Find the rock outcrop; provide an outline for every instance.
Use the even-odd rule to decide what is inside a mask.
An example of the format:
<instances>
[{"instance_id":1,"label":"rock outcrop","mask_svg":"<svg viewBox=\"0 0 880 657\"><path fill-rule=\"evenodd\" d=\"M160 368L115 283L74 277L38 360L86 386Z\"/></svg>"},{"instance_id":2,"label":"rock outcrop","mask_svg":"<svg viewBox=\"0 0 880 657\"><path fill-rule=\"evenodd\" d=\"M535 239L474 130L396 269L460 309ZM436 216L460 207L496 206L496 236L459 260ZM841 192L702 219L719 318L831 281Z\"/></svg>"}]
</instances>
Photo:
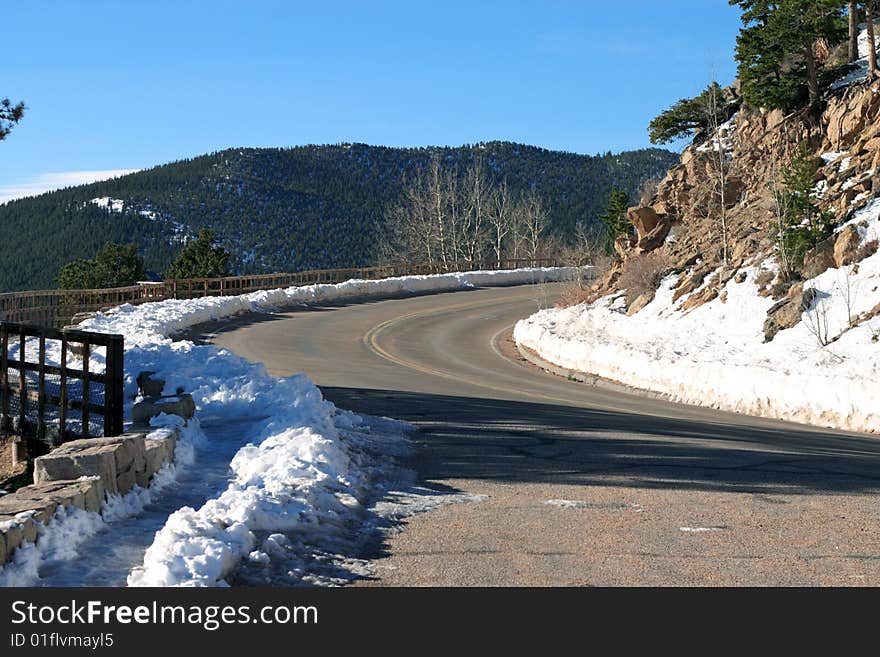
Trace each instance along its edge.
<instances>
[{"instance_id":1,"label":"rock outcrop","mask_svg":"<svg viewBox=\"0 0 880 657\"><path fill-rule=\"evenodd\" d=\"M815 195L822 210L832 214L832 224L841 224L880 193L880 81L853 85L827 97L824 111L818 118L799 113L784 115L779 109L770 112L744 108L739 111L723 135L686 148L678 165L670 169L647 204L627 210L634 234L618 239L614 246L618 257L604 278L592 287L595 298L617 291L624 261L648 252L661 251L679 277L673 296L680 308L693 308L713 298L729 279L745 280L744 267L775 259L779 226L777 199L772 190L782 184L781 173L793 156L806 151L817 163ZM876 244L865 244L864 229L848 224L809 251L790 276L773 274L759 285L762 294L783 300L768 313L766 334L769 338L793 323L802 299L793 302L789 294L795 282L815 277L831 267L852 265L876 250ZM722 198L715 148L723 148L727 163ZM714 271L717 278L709 290L704 286L705 278Z\"/></svg>"}]
</instances>

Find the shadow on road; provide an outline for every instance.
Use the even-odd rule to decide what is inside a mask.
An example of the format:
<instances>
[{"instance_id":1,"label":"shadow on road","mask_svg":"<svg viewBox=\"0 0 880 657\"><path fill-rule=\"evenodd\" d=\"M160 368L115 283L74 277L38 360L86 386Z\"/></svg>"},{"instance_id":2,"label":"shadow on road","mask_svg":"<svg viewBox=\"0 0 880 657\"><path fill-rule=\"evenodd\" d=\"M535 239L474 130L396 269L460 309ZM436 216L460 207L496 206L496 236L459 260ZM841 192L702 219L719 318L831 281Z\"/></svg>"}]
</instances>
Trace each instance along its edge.
<instances>
[{"instance_id":1,"label":"shadow on road","mask_svg":"<svg viewBox=\"0 0 880 657\"><path fill-rule=\"evenodd\" d=\"M324 387L324 395L340 407L367 414L388 416L413 422L421 428L414 437L418 442L430 444L417 466L426 480L470 479L588 485L603 485L787 494L877 492L880 488L880 441L868 437L845 435L839 437L796 425L773 427L670 419L638 414L550 404L384 390Z\"/></svg>"}]
</instances>

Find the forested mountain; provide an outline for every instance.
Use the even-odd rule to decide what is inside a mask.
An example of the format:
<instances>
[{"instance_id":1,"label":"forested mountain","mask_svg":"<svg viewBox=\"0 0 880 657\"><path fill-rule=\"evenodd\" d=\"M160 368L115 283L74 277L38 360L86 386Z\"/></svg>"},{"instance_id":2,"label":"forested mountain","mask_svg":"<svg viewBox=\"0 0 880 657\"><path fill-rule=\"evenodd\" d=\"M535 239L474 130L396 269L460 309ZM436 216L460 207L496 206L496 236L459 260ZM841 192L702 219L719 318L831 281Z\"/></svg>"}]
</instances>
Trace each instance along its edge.
<instances>
[{"instance_id":1,"label":"forested mountain","mask_svg":"<svg viewBox=\"0 0 880 657\"><path fill-rule=\"evenodd\" d=\"M677 154L659 148L589 157L505 142L492 142L455 148L402 149L355 144L268 149L232 149L156 167L116 179L48 193L0 205L0 242L4 251L0 264L0 291L56 287L59 267L76 258L91 258L105 242L136 243L148 269L162 273L182 244L203 228L212 228L220 244L233 253L232 270L244 273L371 265L379 260L389 211L400 204L405 184L438 155L446 168L462 172L478 158L494 178L506 179L511 191L535 190L548 206L550 228L564 239L578 222L596 223L613 185L634 195L644 180L661 177L678 159Z\"/></svg>"}]
</instances>

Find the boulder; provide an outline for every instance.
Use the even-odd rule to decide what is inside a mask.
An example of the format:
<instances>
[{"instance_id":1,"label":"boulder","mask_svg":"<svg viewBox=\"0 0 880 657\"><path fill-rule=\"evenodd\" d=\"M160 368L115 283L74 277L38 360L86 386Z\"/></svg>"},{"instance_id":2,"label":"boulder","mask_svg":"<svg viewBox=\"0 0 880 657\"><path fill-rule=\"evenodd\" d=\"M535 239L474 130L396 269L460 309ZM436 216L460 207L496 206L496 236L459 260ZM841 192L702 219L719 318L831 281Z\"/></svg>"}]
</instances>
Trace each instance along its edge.
<instances>
[{"instance_id":1,"label":"boulder","mask_svg":"<svg viewBox=\"0 0 880 657\"><path fill-rule=\"evenodd\" d=\"M14 551L26 541L35 542L38 532L37 527L33 519L29 517L22 517L0 516L0 549L0 564L10 560Z\"/></svg>"},{"instance_id":2,"label":"boulder","mask_svg":"<svg viewBox=\"0 0 880 657\"><path fill-rule=\"evenodd\" d=\"M163 413L180 416L186 421L194 416L195 406L192 396L186 393L177 395L158 397L147 397L133 406L132 413L133 425L141 427L148 426L150 419Z\"/></svg>"},{"instance_id":3,"label":"boulder","mask_svg":"<svg viewBox=\"0 0 880 657\"><path fill-rule=\"evenodd\" d=\"M138 480L138 475L145 471L137 471L130 469L129 470L119 473L116 479L116 492L121 495L125 495L127 493L134 487Z\"/></svg>"},{"instance_id":4,"label":"boulder","mask_svg":"<svg viewBox=\"0 0 880 657\"><path fill-rule=\"evenodd\" d=\"M787 297L774 304L768 311L768 315L763 327L765 342L771 342L778 332L792 327L800 322L803 312L809 309L820 294L816 289L810 288L802 291L802 284L800 283L791 288Z\"/></svg>"},{"instance_id":5,"label":"boulder","mask_svg":"<svg viewBox=\"0 0 880 657\"><path fill-rule=\"evenodd\" d=\"M655 295L655 290L650 290L639 295L627 308L627 315L633 315L637 313L651 302Z\"/></svg>"},{"instance_id":6,"label":"boulder","mask_svg":"<svg viewBox=\"0 0 880 657\"><path fill-rule=\"evenodd\" d=\"M640 240L647 235L661 222L660 216L652 207L632 207L627 210L627 218L637 231L638 239Z\"/></svg>"},{"instance_id":7,"label":"boulder","mask_svg":"<svg viewBox=\"0 0 880 657\"><path fill-rule=\"evenodd\" d=\"M76 479L83 476L98 476L108 492L119 493L117 482L120 476L131 470L132 474L146 469L144 434L126 434L122 436L76 440L64 444L47 455L34 459L34 479L37 484L51 481Z\"/></svg>"},{"instance_id":8,"label":"boulder","mask_svg":"<svg viewBox=\"0 0 880 657\"><path fill-rule=\"evenodd\" d=\"M45 524L50 521L58 505L57 501L49 497L39 497L23 492L17 492L0 498L0 515L7 516L13 516L20 513L31 512L33 516L36 520ZM18 489L22 491L25 489Z\"/></svg>"},{"instance_id":9,"label":"boulder","mask_svg":"<svg viewBox=\"0 0 880 657\"><path fill-rule=\"evenodd\" d=\"M104 500L104 484L98 477L88 477L74 480L61 480L34 484L20 489L13 496L42 504L51 503L56 506L74 507L89 511L98 512Z\"/></svg>"},{"instance_id":10,"label":"boulder","mask_svg":"<svg viewBox=\"0 0 880 657\"><path fill-rule=\"evenodd\" d=\"M650 233L638 241L637 246L637 250L641 253L652 251L663 245L671 227L671 223L668 219L660 224Z\"/></svg>"},{"instance_id":11,"label":"boulder","mask_svg":"<svg viewBox=\"0 0 880 657\"><path fill-rule=\"evenodd\" d=\"M832 257L836 267L852 264L861 244L861 238L858 229L855 225L850 224L846 226L837 234L833 244L833 253Z\"/></svg>"},{"instance_id":12,"label":"boulder","mask_svg":"<svg viewBox=\"0 0 880 657\"><path fill-rule=\"evenodd\" d=\"M709 266L702 265L694 269L688 276L681 276L673 294L673 302L677 301L681 297L692 292L702 285L703 281L710 272Z\"/></svg>"},{"instance_id":13,"label":"boulder","mask_svg":"<svg viewBox=\"0 0 880 657\"><path fill-rule=\"evenodd\" d=\"M151 478L164 464L170 460L167 447L169 441L161 439L157 440L151 439L146 439L146 474Z\"/></svg>"},{"instance_id":14,"label":"boulder","mask_svg":"<svg viewBox=\"0 0 880 657\"><path fill-rule=\"evenodd\" d=\"M653 250L662 245L671 227L672 222L668 215L660 215L652 207L635 207L628 209L627 214L629 220L635 228L637 233L636 247L639 252L647 252Z\"/></svg>"},{"instance_id":15,"label":"boulder","mask_svg":"<svg viewBox=\"0 0 880 657\"><path fill-rule=\"evenodd\" d=\"M161 397L165 386L165 380L160 378L156 377L154 371L143 371L138 376L136 380L140 391L143 397Z\"/></svg>"},{"instance_id":16,"label":"boulder","mask_svg":"<svg viewBox=\"0 0 880 657\"><path fill-rule=\"evenodd\" d=\"M744 181L740 177L731 176L725 181L724 196L726 210L729 209L738 204L746 189Z\"/></svg>"},{"instance_id":17,"label":"boulder","mask_svg":"<svg viewBox=\"0 0 880 657\"><path fill-rule=\"evenodd\" d=\"M691 295L682 302L680 310L686 311L701 306L705 303L708 303L718 297L718 287L710 283L700 291Z\"/></svg>"},{"instance_id":18,"label":"boulder","mask_svg":"<svg viewBox=\"0 0 880 657\"><path fill-rule=\"evenodd\" d=\"M835 261L835 240L833 236L820 242L805 254L801 272L805 278L814 278L827 270L836 266Z\"/></svg>"}]
</instances>

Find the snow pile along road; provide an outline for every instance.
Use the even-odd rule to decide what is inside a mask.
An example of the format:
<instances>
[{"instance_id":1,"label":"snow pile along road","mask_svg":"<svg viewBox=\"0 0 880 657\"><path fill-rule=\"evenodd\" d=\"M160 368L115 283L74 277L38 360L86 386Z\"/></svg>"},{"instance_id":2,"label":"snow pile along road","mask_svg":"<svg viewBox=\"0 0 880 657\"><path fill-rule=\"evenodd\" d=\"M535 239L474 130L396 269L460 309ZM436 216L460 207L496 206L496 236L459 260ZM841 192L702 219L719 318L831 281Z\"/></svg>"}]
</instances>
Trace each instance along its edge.
<instances>
[{"instance_id":1,"label":"snow pile along road","mask_svg":"<svg viewBox=\"0 0 880 657\"><path fill-rule=\"evenodd\" d=\"M286 583L314 581L304 552L337 546L358 535L370 514L368 507L390 488L408 488L410 483L395 463L409 450L403 423L360 416L335 408L304 375L280 379L268 375L263 365L253 364L225 350L172 339L173 334L199 323L251 311L266 311L293 304L460 289L468 287L550 281L572 276L572 269L552 268L409 277L289 288L230 297L164 301L136 306L124 305L81 323L81 329L124 334L126 347L126 398L136 395L136 375L150 369L166 381L166 394L180 386L193 394L199 419L212 422L241 423L241 447L231 461L229 486L196 510L185 506L170 516L145 554L143 565L134 569L128 578L131 585L156 586L183 585L221 585L237 570L247 570L249 583L260 580L254 571L264 567L276 581L280 563ZM102 369L100 352L94 356L94 371Z\"/></svg>"},{"instance_id":2,"label":"snow pile along road","mask_svg":"<svg viewBox=\"0 0 880 657\"><path fill-rule=\"evenodd\" d=\"M819 292L796 326L778 333L770 343L764 343L763 324L773 300L759 295L755 281L767 263L748 268L744 282L729 281L716 299L689 311L677 310L686 297L673 304L672 298L677 276L671 275L662 282L654 300L638 313L627 317L620 294L568 308L543 310L515 325L514 336L518 344L556 365L664 394L672 400L758 415L859 431L880 432L880 295L880 251L854 265L833 268L804 283L804 291L813 288ZM880 198L856 213L847 223L857 225L862 243L880 238ZM850 329L850 317L863 317Z\"/></svg>"}]
</instances>

